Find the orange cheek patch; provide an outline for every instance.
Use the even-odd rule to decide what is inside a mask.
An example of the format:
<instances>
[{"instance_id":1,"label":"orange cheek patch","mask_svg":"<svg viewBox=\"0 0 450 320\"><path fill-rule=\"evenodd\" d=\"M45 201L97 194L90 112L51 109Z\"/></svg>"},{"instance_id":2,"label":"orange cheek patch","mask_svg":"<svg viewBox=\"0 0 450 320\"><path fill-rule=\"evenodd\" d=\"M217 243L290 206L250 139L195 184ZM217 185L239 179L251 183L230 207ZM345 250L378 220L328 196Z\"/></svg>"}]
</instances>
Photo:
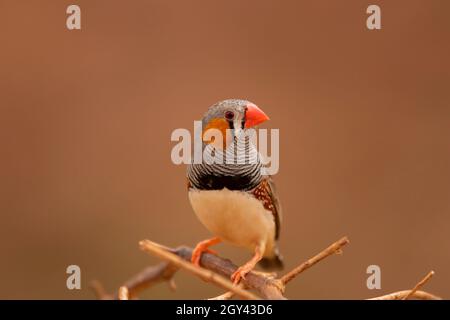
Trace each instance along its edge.
<instances>
[{"instance_id":1,"label":"orange cheek patch","mask_svg":"<svg viewBox=\"0 0 450 320\"><path fill-rule=\"evenodd\" d=\"M220 131L222 136L222 146L224 147L226 144L226 130L229 129L229 125L227 121L224 119L218 118L214 118L207 124L202 133L202 139L205 143L209 144L215 142L214 139L215 139L214 134L211 136L205 138L204 136L207 131L211 129L215 129Z\"/></svg>"}]
</instances>

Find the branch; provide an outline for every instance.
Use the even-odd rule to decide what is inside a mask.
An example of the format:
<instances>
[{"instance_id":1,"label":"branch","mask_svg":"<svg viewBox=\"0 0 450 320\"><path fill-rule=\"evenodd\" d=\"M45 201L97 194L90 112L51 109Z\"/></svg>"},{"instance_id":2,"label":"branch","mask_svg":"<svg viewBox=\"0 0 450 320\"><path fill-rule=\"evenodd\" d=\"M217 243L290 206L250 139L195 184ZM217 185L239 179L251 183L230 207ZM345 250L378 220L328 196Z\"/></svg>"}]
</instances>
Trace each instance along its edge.
<instances>
[{"instance_id":1,"label":"branch","mask_svg":"<svg viewBox=\"0 0 450 320\"><path fill-rule=\"evenodd\" d=\"M114 299L114 297L106 292L106 291L103 286L99 281L95 280L94 280L90 282L89 286L90 288L94 293L98 300L110 300Z\"/></svg>"},{"instance_id":2,"label":"branch","mask_svg":"<svg viewBox=\"0 0 450 320\"><path fill-rule=\"evenodd\" d=\"M119 288L118 292L118 296L119 300L129 300L129 291L127 287L125 286L123 286Z\"/></svg>"},{"instance_id":3,"label":"branch","mask_svg":"<svg viewBox=\"0 0 450 320\"><path fill-rule=\"evenodd\" d=\"M147 267L125 282L122 286L128 288L128 294L130 299L136 298L141 291L161 282L168 282L171 289L175 291L175 284L173 280L174 275L178 269L169 263L163 262L158 265ZM108 300L119 299L119 295L108 294L105 290L102 284L99 281L95 280L90 283L90 287L98 299L103 300Z\"/></svg>"},{"instance_id":4,"label":"branch","mask_svg":"<svg viewBox=\"0 0 450 320\"><path fill-rule=\"evenodd\" d=\"M255 291L257 295L264 299L278 300L279 299L285 299L282 294L280 284L277 280L272 277L267 276L254 272L249 272L241 282L243 286ZM209 253L203 253L200 260L200 265L204 268L212 271L228 279L230 278L232 274L236 271L238 267L228 259L225 259ZM190 261L193 249L188 247L183 246L175 249L167 248L165 249L172 253L187 261Z\"/></svg>"},{"instance_id":5,"label":"branch","mask_svg":"<svg viewBox=\"0 0 450 320\"><path fill-rule=\"evenodd\" d=\"M280 280L284 286L285 285L292 280L301 273L327 257L333 254L342 254L342 247L349 243L348 237L343 237L325 249L315 256L311 258L283 276Z\"/></svg>"},{"instance_id":6,"label":"branch","mask_svg":"<svg viewBox=\"0 0 450 320\"><path fill-rule=\"evenodd\" d=\"M136 297L140 291L163 281L173 281L173 276L178 269L184 269L227 290L227 292L213 299L230 299L235 295L249 299L256 299L260 298L274 300L286 299L283 295L285 289L285 285L303 271L322 260L333 253L337 253L344 245L348 243L348 239L344 237L320 253L299 266L295 268L280 279L276 279L274 274L253 271L247 274L245 278L241 280L240 286L235 286L228 280L238 267L228 259L225 259L209 253L203 253L200 260L201 268L197 267L190 263L193 248L183 246L176 248L169 248L148 240L140 241L141 250L142 249L166 261L165 262L145 269L124 283L124 287L128 288L130 299ZM104 293L103 287L98 291L99 283L94 289L98 298L103 299L119 298ZM253 290L258 294L255 295L245 289Z\"/></svg>"},{"instance_id":7,"label":"branch","mask_svg":"<svg viewBox=\"0 0 450 320\"><path fill-rule=\"evenodd\" d=\"M348 237L343 237L319 253L288 272L279 279L273 274L254 271L248 273L238 286L233 285L229 279L238 267L228 259L225 259L210 253L203 253L200 260L201 267L197 267L190 262L193 249L185 246L174 248L169 248L148 240L144 240L140 242L141 249L165 261L157 265L145 269L124 283L120 288L117 295L108 295L99 282L92 283L92 287L99 299L133 299L144 289L161 282L168 282L172 289L176 288L172 277L179 269L183 269L205 280L223 288L228 291L211 300L229 300L235 295L245 299L268 299L273 300L284 299L285 286L303 272L329 256L342 253L342 248L349 243ZM431 277L435 273L431 272L411 290L400 291L367 300L396 300L413 298L425 300L436 300L441 298L429 293L419 290ZM247 290L253 290L255 294Z\"/></svg>"},{"instance_id":8,"label":"branch","mask_svg":"<svg viewBox=\"0 0 450 320\"><path fill-rule=\"evenodd\" d=\"M366 300L405 300L403 299L413 291L411 290L402 290L404 291L400 291L381 296L368 299ZM410 295L410 298L414 298L422 300L439 300L443 299L439 297L430 293L422 291L417 291Z\"/></svg>"},{"instance_id":9,"label":"branch","mask_svg":"<svg viewBox=\"0 0 450 320\"><path fill-rule=\"evenodd\" d=\"M414 295L414 293L420 289L425 283L429 281L432 276L434 275L434 271L430 271L422 280L418 282L414 288L403 298L403 300L407 300L409 298Z\"/></svg>"},{"instance_id":10,"label":"branch","mask_svg":"<svg viewBox=\"0 0 450 320\"><path fill-rule=\"evenodd\" d=\"M150 287L158 283L163 282L168 282L172 290L175 290L175 284L173 280L173 275L177 272L178 268L166 262L163 262L157 265L148 267L124 283L123 286L127 287L131 298L137 297L139 293L145 289Z\"/></svg>"},{"instance_id":11,"label":"branch","mask_svg":"<svg viewBox=\"0 0 450 320\"><path fill-rule=\"evenodd\" d=\"M414 298L424 300L441 300L441 298L432 294L422 291L418 291L423 285L429 281L434 274L434 271L430 271L422 280L417 283L415 287L411 290L405 290L373 298L367 300L406 300L410 298Z\"/></svg>"},{"instance_id":12,"label":"branch","mask_svg":"<svg viewBox=\"0 0 450 320\"><path fill-rule=\"evenodd\" d=\"M227 290L232 292L241 298L253 300L259 299L259 297L248 291L244 290L238 286L234 286L231 281L209 270L204 269L196 266L191 263L184 260L175 254L168 251L163 248L159 245L149 240L144 240L139 243L142 250L154 255L172 264L177 267L185 270L197 276L206 281L211 282Z\"/></svg>"},{"instance_id":13,"label":"branch","mask_svg":"<svg viewBox=\"0 0 450 320\"><path fill-rule=\"evenodd\" d=\"M211 298L207 299L210 300L229 300L233 298L235 294L231 291L228 291L218 296ZM241 284L238 285L238 286L244 289L244 286Z\"/></svg>"}]
</instances>

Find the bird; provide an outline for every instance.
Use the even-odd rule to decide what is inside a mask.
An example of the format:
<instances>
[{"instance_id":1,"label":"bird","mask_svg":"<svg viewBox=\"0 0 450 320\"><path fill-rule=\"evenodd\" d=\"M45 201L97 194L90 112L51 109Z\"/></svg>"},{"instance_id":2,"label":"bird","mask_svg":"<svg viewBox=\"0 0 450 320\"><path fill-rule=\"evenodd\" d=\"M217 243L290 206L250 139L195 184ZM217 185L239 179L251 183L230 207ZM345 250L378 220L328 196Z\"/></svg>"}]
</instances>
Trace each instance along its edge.
<instances>
[{"instance_id":1,"label":"bird","mask_svg":"<svg viewBox=\"0 0 450 320\"><path fill-rule=\"evenodd\" d=\"M203 158L201 163L190 162L187 167L187 184L189 201L196 215L202 224L212 233L213 237L198 243L193 250L191 262L199 267L201 256L204 252L218 254L209 248L221 242L229 243L235 246L245 248L253 252L252 258L236 270L231 276L231 281L237 285L259 263L262 268L271 270L282 269L283 261L278 248L278 242L280 234L281 214L281 207L272 176L265 174L262 158L255 145L246 137L249 130L270 119L257 105L247 100L239 99L228 99L216 103L209 107L202 119L202 146ZM221 133L218 139L214 137L205 137L211 128ZM234 155L233 161L210 161L214 159L223 159ZM236 152L238 149L245 152Z\"/></svg>"}]
</instances>

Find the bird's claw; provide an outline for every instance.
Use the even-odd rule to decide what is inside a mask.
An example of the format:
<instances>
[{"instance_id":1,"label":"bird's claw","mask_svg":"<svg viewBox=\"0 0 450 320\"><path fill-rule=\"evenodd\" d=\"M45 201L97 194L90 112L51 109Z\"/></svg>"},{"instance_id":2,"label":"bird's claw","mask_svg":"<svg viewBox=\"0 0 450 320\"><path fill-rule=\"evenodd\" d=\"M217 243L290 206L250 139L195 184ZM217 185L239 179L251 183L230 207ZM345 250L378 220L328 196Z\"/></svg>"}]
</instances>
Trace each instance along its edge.
<instances>
[{"instance_id":1,"label":"bird's claw","mask_svg":"<svg viewBox=\"0 0 450 320\"><path fill-rule=\"evenodd\" d=\"M202 246L200 245L195 248L192 254L191 261L193 264L199 267L200 267L200 263L201 255L206 252L214 255L217 255L217 252L213 250L206 248L208 247Z\"/></svg>"},{"instance_id":2,"label":"bird's claw","mask_svg":"<svg viewBox=\"0 0 450 320\"><path fill-rule=\"evenodd\" d=\"M231 281L236 285L240 283L241 279L244 279L245 281L245 276L252 270L244 266L240 266L231 276Z\"/></svg>"}]
</instances>

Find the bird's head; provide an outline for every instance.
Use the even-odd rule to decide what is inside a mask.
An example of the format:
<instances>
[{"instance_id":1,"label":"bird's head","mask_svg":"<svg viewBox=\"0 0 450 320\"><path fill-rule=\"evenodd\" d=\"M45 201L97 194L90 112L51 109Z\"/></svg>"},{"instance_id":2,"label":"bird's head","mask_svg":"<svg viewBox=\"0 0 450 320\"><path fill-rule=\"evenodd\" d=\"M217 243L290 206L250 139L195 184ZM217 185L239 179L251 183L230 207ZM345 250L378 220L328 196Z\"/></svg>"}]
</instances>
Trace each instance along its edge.
<instances>
[{"instance_id":1,"label":"bird's head","mask_svg":"<svg viewBox=\"0 0 450 320\"><path fill-rule=\"evenodd\" d=\"M252 128L270 119L262 110L253 103L245 100L235 99L228 99L217 103L211 106L205 114L202 121L203 130L202 137L204 143L208 144L212 143L215 147L224 149L228 146L232 139L247 129ZM214 131L208 131L211 129L217 130L222 134L223 141L216 141L214 135Z\"/></svg>"}]
</instances>

